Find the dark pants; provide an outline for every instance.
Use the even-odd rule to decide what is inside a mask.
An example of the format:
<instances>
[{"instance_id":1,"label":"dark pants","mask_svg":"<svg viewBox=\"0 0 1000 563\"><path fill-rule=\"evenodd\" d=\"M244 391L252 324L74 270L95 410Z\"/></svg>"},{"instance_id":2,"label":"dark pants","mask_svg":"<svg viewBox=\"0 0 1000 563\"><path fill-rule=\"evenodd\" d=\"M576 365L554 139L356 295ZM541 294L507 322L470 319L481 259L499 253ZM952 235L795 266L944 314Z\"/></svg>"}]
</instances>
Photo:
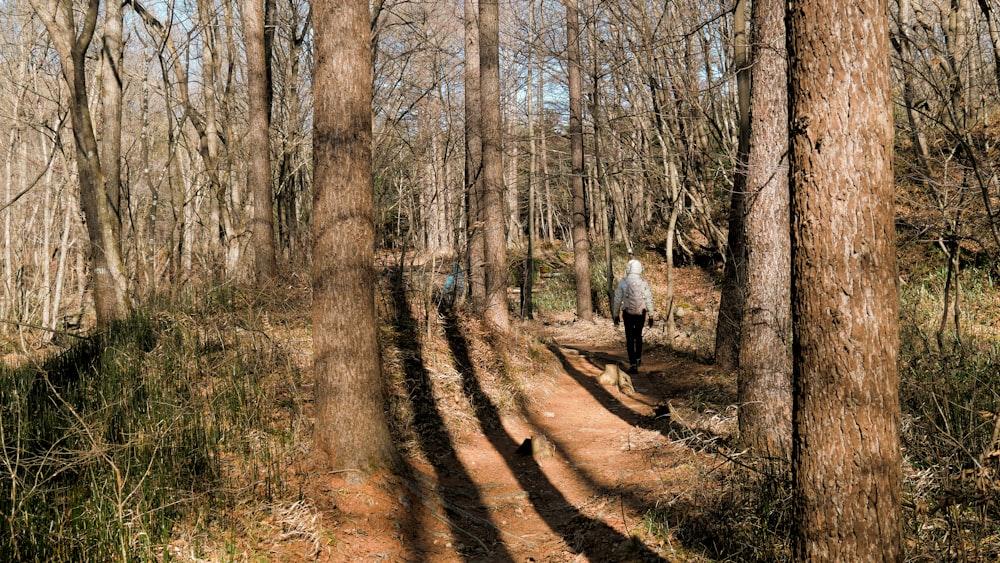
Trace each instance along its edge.
<instances>
[{"instance_id":1,"label":"dark pants","mask_svg":"<svg viewBox=\"0 0 1000 563\"><path fill-rule=\"evenodd\" d=\"M645 311L638 315L634 315L623 311L622 314L626 340L626 346L630 364L636 364L641 360L643 344L642 341L642 332L646 317Z\"/></svg>"}]
</instances>

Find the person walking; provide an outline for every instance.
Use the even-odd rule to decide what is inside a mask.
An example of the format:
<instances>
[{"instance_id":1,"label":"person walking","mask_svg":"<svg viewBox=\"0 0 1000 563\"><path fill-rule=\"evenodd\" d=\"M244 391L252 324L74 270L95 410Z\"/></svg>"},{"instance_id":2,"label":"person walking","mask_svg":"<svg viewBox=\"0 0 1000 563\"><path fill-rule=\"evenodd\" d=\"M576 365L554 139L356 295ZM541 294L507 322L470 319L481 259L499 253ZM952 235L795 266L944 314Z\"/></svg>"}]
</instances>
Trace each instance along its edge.
<instances>
[{"instance_id":1,"label":"person walking","mask_svg":"<svg viewBox=\"0 0 1000 563\"><path fill-rule=\"evenodd\" d=\"M629 373L636 374L641 363L643 346L642 335L643 325L648 323L649 328L653 326L654 305L651 291L648 283L642 276L643 267L637 259L630 259L626 265L626 275L617 286L612 305L612 318L616 328L619 324L619 315L621 315L624 325L626 344L630 365Z\"/></svg>"}]
</instances>

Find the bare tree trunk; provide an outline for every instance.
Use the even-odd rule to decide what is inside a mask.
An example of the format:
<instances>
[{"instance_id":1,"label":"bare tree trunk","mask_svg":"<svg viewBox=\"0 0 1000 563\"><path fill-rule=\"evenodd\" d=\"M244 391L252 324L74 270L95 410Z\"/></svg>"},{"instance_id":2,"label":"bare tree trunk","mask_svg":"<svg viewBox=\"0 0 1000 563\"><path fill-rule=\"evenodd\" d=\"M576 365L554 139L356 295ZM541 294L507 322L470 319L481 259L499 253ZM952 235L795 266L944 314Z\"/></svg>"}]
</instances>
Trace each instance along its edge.
<instances>
[{"instance_id":1,"label":"bare tree trunk","mask_svg":"<svg viewBox=\"0 0 1000 563\"><path fill-rule=\"evenodd\" d=\"M213 229L217 232L222 254L218 265L221 270L218 274L227 279L235 275L238 262L238 241L235 236L235 226L232 195L234 187L223 182L220 173L221 168L220 153L219 118L217 72L219 61L216 42L217 19L211 9L210 0L198 0L199 23L202 29L202 62L201 69L204 110L203 129L199 129L200 148L209 190L215 197L213 212Z\"/></svg>"},{"instance_id":2,"label":"bare tree trunk","mask_svg":"<svg viewBox=\"0 0 1000 563\"><path fill-rule=\"evenodd\" d=\"M505 332L509 327L507 284L508 269L507 265L504 227L503 196L502 128L500 110L499 49L499 18L497 0L480 0L479 25L480 51L480 88L482 115L482 205L484 238L486 298L483 314L483 319Z\"/></svg>"},{"instance_id":3,"label":"bare tree trunk","mask_svg":"<svg viewBox=\"0 0 1000 563\"><path fill-rule=\"evenodd\" d=\"M537 89L537 95L539 111L542 126L539 135L539 154L541 179L544 197L545 213L540 214L543 218L546 241L551 245L555 244L554 225L554 208L551 191L551 184L549 178L547 136L547 129L545 125L545 91L544 68L540 68Z\"/></svg>"},{"instance_id":4,"label":"bare tree trunk","mask_svg":"<svg viewBox=\"0 0 1000 563\"><path fill-rule=\"evenodd\" d=\"M244 35L247 63L248 105L248 181L254 200L253 223L252 235L253 239L255 275L257 283L265 283L277 276L273 213L274 203L270 156L269 132L270 122L270 76L265 45L264 0L245 0L243 4Z\"/></svg>"},{"instance_id":5,"label":"bare tree trunk","mask_svg":"<svg viewBox=\"0 0 1000 563\"><path fill-rule=\"evenodd\" d=\"M674 246L677 239L677 224L682 203L681 183L678 177L676 164L669 159L666 153L666 144L661 142L664 151L663 162L666 182L669 190L670 206L666 229L665 258L666 263L667 287L665 298L670 305L664 313L665 317L660 321L665 323L667 341L672 343L676 332L675 309L672 305L675 300L675 273Z\"/></svg>"},{"instance_id":6,"label":"bare tree trunk","mask_svg":"<svg viewBox=\"0 0 1000 563\"><path fill-rule=\"evenodd\" d=\"M590 277L590 244L587 224L586 201L584 187L584 159L582 105L582 78L580 44L579 6L577 0L564 0L566 12L567 38L567 59L569 90L569 107L570 115L569 132L572 164L571 179L574 260L577 318L588 322L593 320Z\"/></svg>"},{"instance_id":7,"label":"bare tree trunk","mask_svg":"<svg viewBox=\"0 0 1000 563\"><path fill-rule=\"evenodd\" d=\"M986 21L993 53L994 73L997 82L997 86L1000 87L1000 28L990 4L990 0L978 0L978 4L983 14Z\"/></svg>"},{"instance_id":8,"label":"bare tree trunk","mask_svg":"<svg viewBox=\"0 0 1000 563\"><path fill-rule=\"evenodd\" d=\"M955 334L955 341L961 348L962 340L960 318L961 312L959 275L960 271L960 254L961 250L960 239L955 232L958 222L957 218L950 228L950 231L945 240L939 240L939 244L944 251L948 261L942 300L944 305L936 336L938 347L942 353L946 353L945 336L950 315L954 320Z\"/></svg>"},{"instance_id":9,"label":"bare tree trunk","mask_svg":"<svg viewBox=\"0 0 1000 563\"><path fill-rule=\"evenodd\" d=\"M897 362L899 349L892 157L893 133L888 34L887 0L793 0L788 5L789 69L793 314L795 366L792 461L795 508L793 538L796 561L902 561L900 414Z\"/></svg>"},{"instance_id":10,"label":"bare tree trunk","mask_svg":"<svg viewBox=\"0 0 1000 563\"><path fill-rule=\"evenodd\" d=\"M600 228L604 238L605 284L605 291L608 302L608 308L609 316L616 285L613 264L613 236L610 228L613 223L613 207L608 186L605 178L604 159L602 152L602 139L601 106L602 102L601 80L596 56L593 62L592 85L592 116L594 124L594 175L597 188L596 192L601 203L600 220ZM597 42L596 33L591 32L591 53L597 53Z\"/></svg>"},{"instance_id":11,"label":"bare tree trunk","mask_svg":"<svg viewBox=\"0 0 1000 563\"><path fill-rule=\"evenodd\" d=\"M899 39L894 42L902 64L902 76L904 108L906 112L910 127L910 135L914 145L914 152L920 164L920 168L924 177L917 180L924 182L930 179L929 151L919 111L915 108L915 96L913 80L913 62L912 47L909 35L912 18L911 0L899 0L897 16L899 29L898 33Z\"/></svg>"},{"instance_id":12,"label":"bare tree trunk","mask_svg":"<svg viewBox=\"0 0 1000 563\"><path fill-rule=\"evenodd\" d=\"M90 112L85 70L85 55L95 31L99 5L99 0L90 0L78 35L72 2L62 0L51 6L42 4L41 0L30 0L33 8L47 28L59 58L63 76L70 95L69 107L76 150L76 156L80 185L81 207L84 213L89 239L88 253L91 267L91 284L98 327L106 326L125 315L130 307L125 278L112 223L112 212L109 207L104 173L99 156L98 145Z\"/></svg>"},{"instance_id":13,"label":"bare tree trunk","mask_svg":"<svg viewBox=\"0 0 1000 563\"><path fill-rule=\"evenodd\" d=\"M534 251L536 236L536 191L538 171L538 159L535 135L534 78L534 39L528 45L526 90L527 124L529 147L528 191L527 212L527 223L526 230L527 240L521 288L521 320L534 318L533 313L533 286L535 265L534 260ZM529 29L530 33L536 33L535 0L529 0Z\"/></svg>"},{"instance_id":14,"label":"bare tree trunk","mask_svg":"<svg viewBox=\"0 0 1000 563\"><path fill-rule=\"evenodd\" d=\"M738 390L740 439L756 454L788 461L791 455L792 411L791 307L790 280L791 263L789 231L786 227L789 215L787 108L787 62L784 55L785 37L784 0L754 0L752 7L752 59L750 143L746 176L745 219L742 223L745 234L747 264L746 273L747 279L740 344Z\"/></svg>"},{"instance_id":15,"label":"bare tree trunk","mask_svg":"<svg viewBox=\"0 0 1000 563\"><path fill-rule=\"evenodd\" d=\"M746 186L746 165L748 158L750 139L750 71L746 33L747 0L737 0L734 18L734 39L735 47L734 60L737 70L737 91L739 111L739 140L730 206L728 233L728 240L717 322L714 360L716 365L725 370L733 370L738 368L742 320L745 298L746 276L746 244L744 239L743 222L745 214L744 203L744 193Z\"/></svg>"},{"instance_id":16,"label":"bare tree trunk","mask_svg":"<svg viewBox=\"0 0 1000 563\"><path fill-rule=\"evenodd\" d=\"M305 171L303 149L305 136L303 119L298 97L299 63L303 44L310 27L309 20L300 21L298 13L293 10L289 24L288 53L282 75L285 85L283 99L285 126L286 133L283 137L276 198L279 237L281 250L289 261L302 256L303 241L300 240L299 216L302 196L305 188ZM271 7L274 2L267 0L267 6Z\"/></svg>"},{"instance_id":17,"label":"bare tree trunk","mask_svg":"<svg viewBox=\"0 0 1000 563\"><path fill-rule=\"evenodd\" d=\"M468 261L467 269L472 303L475 310L481 311L486 303L485 257L483 223L481 212L482 172L482 119L480 64L479 15L476 0L464 0L465 50L465 178Z\"/></svg>"},{"instance_id":18,"label":"bare tree trunk","mask_svg":"<svg viewBox=\"0 0 1000 563\"><path fill-rule=\"evenodd\" d=\"M315 443L322 462L328 468L363 477L394 464L396 455L387 425L375 309L374 216L371 131L372 115L371 109L372 65L368 0L344 0L337 3L318 3L313 7L316 35L314 81L316 95L314 133L314 240L313 301L314 366L316 381L316 408Z\"/></svg>"},{"instance_id":19,"label":"bare tree trunk","mask_svg":"<svg viewBox=\"0 0 1000 563\"><path fill-rule=\"evenodd\" d=\"M506 226L506 241L507 247L520 247L522 243L523 228L520 215L520 189L518 183L519 149L517 142L507 141L515 138L513 129L514 125L513 120L506 120L504 150L504 183L506 191L506 209L507 213Z\"/></svg>"},{"instance_id":20,"label":"bare tree trunk","mask_svg":"<svg viewBox=\"0 0 1000 563\"><path fill-rule=\"evenodd\" d=\"M112 228L117 243L121 243L122 213L121 162L121 138L123 75L122 56L123 51L122 34L122 6L120 2L105 2L105 23L101 56L102 77L101 160L103 166L107 196L110 208Z\"/></svg>"},{"instance_id":21,"label":"bare tree trunk","mask_svg":"<svg viewBox=\"0 0 1000 563\"><path fill-rule=\"evenodd\" d=\"M78 211L68 200L63 203L64 209L60 243L58 250L58 257L55 281L55 287L51 299L52 300L50 322L49 328L54 330L58 327L61 309L64 280L66 275L66 262L70 247L69 241L72 219L78 215Z\"/></svg>"}]
</instances>

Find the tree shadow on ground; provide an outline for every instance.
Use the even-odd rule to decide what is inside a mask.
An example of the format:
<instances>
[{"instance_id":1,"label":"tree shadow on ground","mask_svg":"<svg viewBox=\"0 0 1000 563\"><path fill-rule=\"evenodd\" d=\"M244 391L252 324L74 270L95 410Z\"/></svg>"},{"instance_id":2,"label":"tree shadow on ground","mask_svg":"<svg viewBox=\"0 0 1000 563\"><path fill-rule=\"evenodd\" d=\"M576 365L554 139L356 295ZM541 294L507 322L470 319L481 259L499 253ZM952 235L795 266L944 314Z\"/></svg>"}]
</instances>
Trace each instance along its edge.
<instances>
[{"instance_id":1,"label":"tree shadow on ground","mask_svg":"<svg viewBox=\"0 0 1000 563\"><path fill-rule=\"evenodd\" d=\"M729 467L717 485L699 492L693 497L647 508L647 525L658 534L669 534L687 548L701 552L713 560L722 560L755 562L789 561L790 493L787 471L774 473L775 465L757 463L733 452L732 436L691 425L691 421L679 419L669 403L696 403L702 407L722 409L736 402L735 390L716 377L698 378L696 373L709 365L691 355L672 352L661 358L684 372L684 378L657 368L632 378L637 390L660 399L651 416L643 416L631 410L623 411L615 395L581 369L564 351L571 350L600 372L609 363L621 363L621 358L615 354L576 346L551 344L548 348L562 361L563 369L607 409L629 424L660 432L669 439L697 451L716 455L720 465ZM640 506L643 500L634 495L625 497Z\"/></svg>"},{"instance_id":2,"label":"tree shadow on ground","mask_svg":"<svg viewBox=\"0 0 1000 563\"><path fill-rule=\"evenodd\" d=\"M583 372L565 353L565 349L574 350L598 370L603 370L607 364L620 364L620 359L612 355L570 346L551 344L547 347L560 360L563 370L582 388L588 391L601 406L630 426L644 430L658 432L667 439L700 444L706 449L716 452L727 443L728 438L705 430L693 429L672 418L668 405L671 400L683 400L698 384L690 382L686 383L672 382L668 385L663 384L658 372L647 372L641 377L633 376L636 392L659 399L655 405L646 404L653 410L650 414L639 413L625 404L595 378ZM630 508L638 512L646 512L650 508L648 500L642 497L638 491L611 491L629 503ZM607 489L599 485L587 474L581 475L598 490Z\"/></svg>"},{"instance_id":3,"label":"tree shadow on ground","mask_svg":"<svg viewBox=\"0 0 1000 563\"><path fill-rule=\"evenodd\" d=\"M539 515L553 531L560 535L570 550L577 554L582 554L592 561L631 561L656 562L665 560L642 543L625 536L604 522L587 516L568 500L539 467L533 458L517 455L519 443L504 430L498 408L483 390L478 380L467 339L463 335L456 316L449 311L444 311L444 332L462 380L463 392L472 405L486 437L505 460L522 489L527 492L529 500Z\"/></svg>"},{"instance_id":4,"label":"tree shadow on ground","mask_svg":"<svg viewBox=\"0 0 1000 563\"><path fill-rule=\"evenodd\" d=\"M489 556L491 561L514 561L489 521L489 513L471 476L458 458L455 447L433 393L432 384L423 357L418 323L412 315L401 266L393 272L392 293L394 309L395 346L401 351L406 389L413 411L414 424L420 447L435 470L437 483L430 485L449 513L447 520L453 538L471 540L459 553L466 561L481 561L484 556ZM414 522L403 527L412 546L419 552L429 551L420 533L420 526ZM428 486L427 480L418 478L419 471L412 468L406 478L420 482L420 486ZM456 513L460 505L464 513Z\"/></svg>"}]
</instances>

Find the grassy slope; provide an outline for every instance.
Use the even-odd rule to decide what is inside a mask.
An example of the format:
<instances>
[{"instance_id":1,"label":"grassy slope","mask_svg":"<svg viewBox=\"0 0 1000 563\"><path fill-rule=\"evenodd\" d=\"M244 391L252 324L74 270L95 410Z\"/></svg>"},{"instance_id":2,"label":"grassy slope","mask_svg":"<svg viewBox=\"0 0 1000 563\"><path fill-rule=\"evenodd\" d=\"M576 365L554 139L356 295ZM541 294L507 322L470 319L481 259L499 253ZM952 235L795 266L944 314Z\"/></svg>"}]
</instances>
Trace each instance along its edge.
<instances>
[{"instance_id":1,"label":"grassy slope","mask_svg":"<svg viewBox=\"0 0 1000 563\"><path fill-rule=\"evenodd\" d=\"M154 303L101 339L88 340L47 361L0 369L2 472L0 483L0 560L53 561L178 559L247 560L293 541L308 553L338 541L316 524L315 509L304 496L298 470L310 447L309 294L303 287L261 292L229 287L196 299ZM996 477L1000 431L997 358L997 293L991 277L970 267L963 274L962 343L946 332L942 348L934 336L942 307L943 270L927 267L902 269L901 316L906 492L906 534L911 559L993 560L1000 555ZM453 360L438 333L434 286L442 281L435 273L414 271L401 298L384 286L380 302L386 370L392 400L389 411L403 450L414 454L414 404L403 385L407 358L419 353L426 368L446 375ZM781 554L788 499L780 479L759 479L735 471L728 486L702 508L717 528L689 540L693 543L739 538L741 554L753 551L745 542L760 542L758 553ZM497 375L482 384L494 403L508 409L527 399L527 383L516 374L558 368L539 340L524 333L512 342L499 343L472 321L458 323L481 365L476 372ZM546 258L546 272L536 304L554 314L568 302L570 270L565 258L553 253ZM695 355L711 342L711 299L691 305L704 316L686 332ZM653 511L648 524L659 526L678 515ZM679 292L712 292L708 278ZM778 514L773 523L750 518L756 513ZM453 405L447 395L426 398ZM908 264L934 263L925 257ZM504 362L515 369L493 369Z\"/></svg>"}]
</instances>

